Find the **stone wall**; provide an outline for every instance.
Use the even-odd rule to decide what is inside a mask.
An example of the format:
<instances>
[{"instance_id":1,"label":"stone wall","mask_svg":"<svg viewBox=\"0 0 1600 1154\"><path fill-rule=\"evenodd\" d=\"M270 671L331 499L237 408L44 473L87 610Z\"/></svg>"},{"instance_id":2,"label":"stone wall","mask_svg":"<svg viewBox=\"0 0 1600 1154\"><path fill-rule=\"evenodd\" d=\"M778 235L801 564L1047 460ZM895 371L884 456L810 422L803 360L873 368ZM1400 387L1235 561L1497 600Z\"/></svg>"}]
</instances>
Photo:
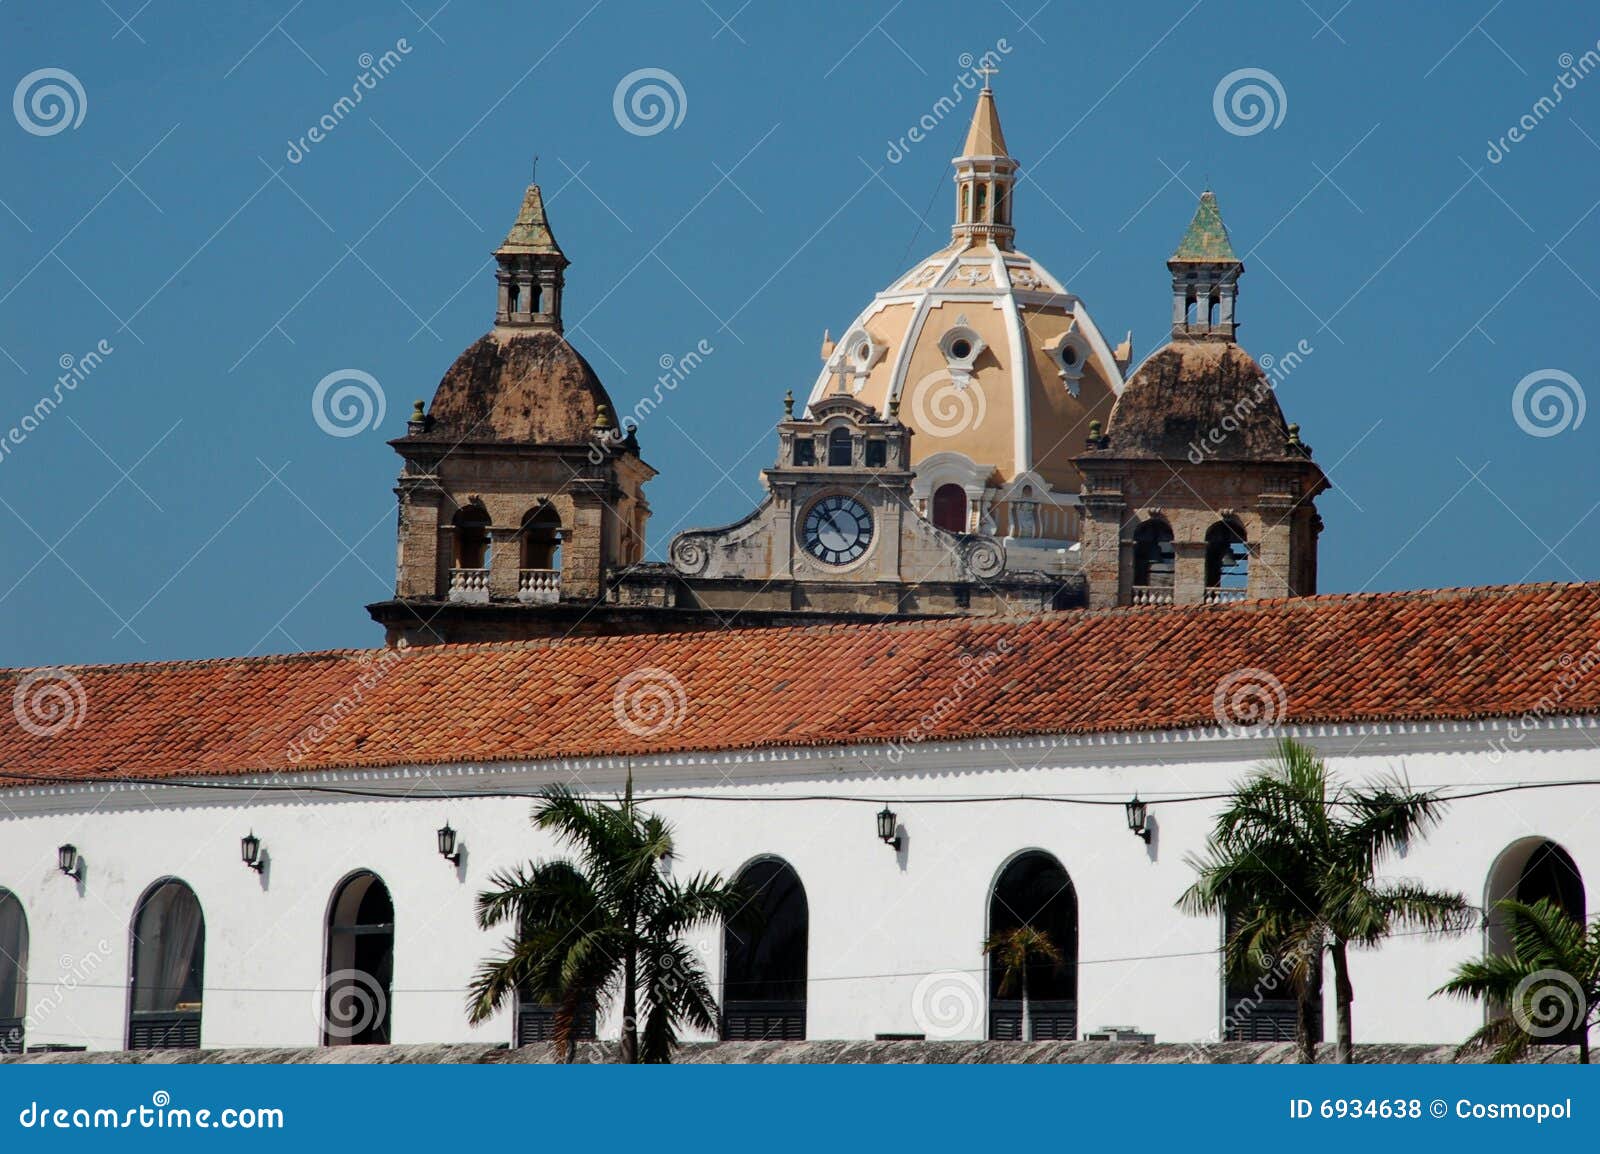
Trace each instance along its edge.
<instances>
[{"instance_id":1,"label":"stone wall","mask_svg":"<svg viewBox=\"0 0 1600 1154\"><path fill-rule=\"evenodd\" d=\"M1050 1042L806 1041L691 1043L679 1048L674 1061L686 1064L1290 1064L1297 1059L1293 1044L1233 1043L1197 1045L1096 1042ZM0 1063L78 1064L549 1064L557 1060L550 1046L541 1044L518 1048L477 1044L288 1048L244 1048L227 1050L52 1053L0 1058ZM1448 1064L1458 1060L1454 1045L1357 1045L1358 1063L1411 1064ZM580 1064L611 1063L617 1059L615 1042L580 1043L573 1058ZM1576 1060L1574 1047L1536 1048L1529 1064L1567 1064ZM1333 1046L1325 1045L1319 1049L1319 1062L1332 1062Z\"/></svg>"}]
</instances>

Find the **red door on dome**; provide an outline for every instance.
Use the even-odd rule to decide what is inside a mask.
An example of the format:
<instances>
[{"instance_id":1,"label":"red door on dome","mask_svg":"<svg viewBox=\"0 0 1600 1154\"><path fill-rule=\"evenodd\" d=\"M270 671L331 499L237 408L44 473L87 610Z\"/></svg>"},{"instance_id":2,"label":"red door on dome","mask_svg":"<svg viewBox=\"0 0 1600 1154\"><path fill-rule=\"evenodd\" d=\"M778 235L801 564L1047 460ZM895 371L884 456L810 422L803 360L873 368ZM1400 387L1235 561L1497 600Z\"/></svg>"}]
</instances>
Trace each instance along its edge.
<instances>
[{"instance_id":1,"label":"red door on dome","mask_svg":"<svg viewBox=\"0 0 1600 1154\"><path fill-rule=\"evenodd\" d=\"M963 533L967 531L968 506L966 493L961 486L952 483L940 486L933 495L932 508L932 519L935 525L952 533Z\"/></svg>"}]
</instances>

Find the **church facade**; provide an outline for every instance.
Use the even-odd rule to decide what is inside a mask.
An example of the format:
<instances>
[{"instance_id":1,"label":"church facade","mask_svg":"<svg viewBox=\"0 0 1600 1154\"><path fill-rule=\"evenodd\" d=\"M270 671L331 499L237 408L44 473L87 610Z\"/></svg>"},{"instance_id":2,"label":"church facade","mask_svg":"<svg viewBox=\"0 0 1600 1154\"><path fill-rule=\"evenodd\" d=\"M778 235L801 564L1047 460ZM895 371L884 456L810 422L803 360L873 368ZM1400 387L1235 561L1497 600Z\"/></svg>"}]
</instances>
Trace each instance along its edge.
<instances>
[{"instance_id":1,"label":"church facade","mask_svg":"<svg viewBox=\"0 0 1600 1154\"><path fill-rule=\"evenodd\" d=\"M1398 936L1353 956L1358 1041L1459 1043L1483 1023L1482 1007L1430 996L1460 961L1509 948L1498 900L1548 898L1586 917L1586 879L1600 878L1600 835L1590 813L1600 732L1600 585L1582 583L1329 596L1315 587L1322 471L1238 337L1240 261L1209 191L1168 262L1172 315L1168 339L1135 368L1130 337L1111 347L1075 292L1014 247L1015 161L986 88L955 169L952 242L895 280L823 347L810 392L779 399L763 501L737 524L682 532L647 560L650 463L596 374L562 332L566 258L533 186L497 256L494 320L397 436L398 561L394 597L368 607L389 643L375 650L0 671L13 716L0 726L0 1052L474 1042L533 1044L549 1035L550 1009L530 1003L469 1026L465 991L479 962L508 943L476 928L473 899L502 871L564 850L529 822L530 799L554 783L609 797L631 779L638 802L676 825L673 873L715 872L747 884L762 915L693 938L719 998L719 1038L1058 1040L1108 1032L1192 1045L1290 1037L1295 1012L1282 971L1229 980L1221 967L1222 924L1175 908L1230 787L1289 736L1311 744L1348 785L1405 776L1445 801L1444 821L1390 864L1384 877L1464 893L1480 915L1462 937ZM987 962L985 938L1024 923L1043 930L1063 955L1022 1005ZM616 1037L617 1008L601 1005L586 1030Z\"/></svg>"},{"instance_id":2,"label":"church facade","mask_svg":"<svg viewBox=\"0 0 1600 1154\"><path fill-rule=\"evenodd\" d=\"M735 524L675 534L661 561L645 561L649 478L635 431L562 330L563 274L567 264L534 185L499 250L494 326L454 364L393 445L404 461L399 480L399 565L394 598L369 607L391 645L895 618L978 617L1112 605L1183 603L1314 594L1318 495L1327 485L1308 448L1284 418L1265 373L1235 341L1242 267L1209 190L1171 259L1173 322L1169 340L1130 375L1132 334L1111 348L1078 295L1015 245L1017 163L1006 143L992 90L983 88L955 170L951 242L900 276L834 338L824 333L821 369L802 400L784 399L761 505Z\"/></svg>"}]
</instances>

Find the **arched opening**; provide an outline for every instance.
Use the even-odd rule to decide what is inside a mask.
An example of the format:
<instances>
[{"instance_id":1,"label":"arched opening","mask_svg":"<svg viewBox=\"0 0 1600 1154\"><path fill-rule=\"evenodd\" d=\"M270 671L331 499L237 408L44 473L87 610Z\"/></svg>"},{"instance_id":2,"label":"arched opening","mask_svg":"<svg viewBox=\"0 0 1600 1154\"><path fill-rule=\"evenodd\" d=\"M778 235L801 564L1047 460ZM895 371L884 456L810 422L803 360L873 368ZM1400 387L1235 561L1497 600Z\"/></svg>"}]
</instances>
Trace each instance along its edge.
<instances>
[{"instance_id":1,"label":"arched opening","mask_svg":"<svg viewBox=\"0 0 1600 1154\"><path fill-rule=\"evenodd\" d=\"M1224 1015L1221 1034L1224 1041L1273 1042L1295 1041L1299 1008L1291 968L1274 956L1262 959L1243 973L1228 973L1224 962ZM1320 1043L1323 1037L1321 1003L1320 971L1315 975L1320 983L1314 1000L1313 1039ZM1224 915L1224 933L1230 937L1234 927L1233 920Z\"/></svg>"},{"instance_id":2,"label":"arched opening","mask_svg":"<svg viewBox=\"0 0 1600 1154\"><path fill-rule=\"evenodd\" d=\"M148 890L137 907L133 924L132 984L127 1042L128 1050L195 1049L200 1048L205 936L203 913L197 898L188 885L178 879L166 879Z\"/></svg>"},{"instance_id":3,"label":"arched opening","mask_svg":"<svg viewBox=\"0 0 1600 1154\"><path fill-rule=\"evenodd\" d=\"M1172 529L1163 519L1150 519L1140 524L1134 533L1133 562L1133 582L1136 604L1142 591L1158 594L1155 599L1170 602L1175 576L1175 554Z\"/></svg>"},{"instance_id":4,"label":"arched opening","mask_svg":"<svg viewBox=\"0 0 1600 1154\"><path fill-rule=\"evenodd\" d=\"M491 543L489 530L490 517L486 509L477 505L470 505L457 511L452 522L455 531L454 564L455 569L487 569L490 564Z\"/></svg>"},{"instance_id":5,"label":"arched opening","mask_svg":"<svg viewBox=\"0 0 1600 1154\"><path fill-rule=\"evenodd\" d=\"M23 1052L25 1042L24 1023L27 1013L28 926L21 902L12 892L0 888L0 1054Z\"/></svg>"},{"instance_id":6,"label":"arched opening","mask_svg":"<svg viewBox=\"0 0 1600 1154\"><path fill-rule=\"evenodd\" d=\"M849 467L852 463L853 441L850 430L841 427L832 429L828 437L828 465Z\"/></svg>"},{"instance_id":7,"label":"arched opening","mask_svg":"<svg viewBox=\"0 0 1600 1154\"><path fill-rule=\"evenodd\" d=\"M781 859L769 858L751 863L737 878L748 899L743 908L726 922L724 932L724 994L721 1034L724 1040L805 1039L809 916L805 891L795 871Z\"/></svg>"},{"instance_id":8,"label":"arched opening","mask_svg":"<svg viewBox=\"0 0 1600 1154\"><path fill-rule=\"evenodd\" d=\"M394 944L394 908L388 888L376 874L364 870L345 880L336 892L329 911L323 1042L327 1046L389 1043Z\"/></svg>"},{"instance_id":9,"label":"arched opening","mask_svg":"<svg viewBox=\"0 0 1600 1154\"><path fill-rule=\"evenodd\" d=\"M1025 1036L1037 1040L1070 1040L1076 1037L1077 1003L1078 910L1075 890L1065 868L1053 855L1040 851L1027 851L1009 862L993 886L989 906L989 940L1025 925L1043 933L1062 956L1059 964L1046 959L1028 962L1013 984L1008 984L1006 970L992 959L989 963L989 1037L994 1040L1021 1040L1024 1036L1023 1021L1024 991L1029 1025Z\"/></svg>"},{"instance_id":10,"label":"arched opening","mask_svg":"<svg viewBox=\"0 0 1600 1154\"><path fill-rule=\"evenodd\" d=\"M1249 555L1245 533L1241 525L1232 520L1223 520L1212 525L1206 535L1205 576L1206 600L1211 601L1241 600L1247 594L1249 577Z\"/></svg>"},{"instance_id":11,"label":"arched opening","mask_svg":"<svg viewBox=\"0 0 1600 1154\"><path fill-rule=\"evenodd\" d=\"M981 182L976 184L975 219L976 223L988 223L988 184Z\"/></svg>"},{"instance_id":12,"label":"arched opening","mask_svg":"<svg viewBox=\"0 0 1600 1154\"><path fill-rule=\"evenodd\" d=\"M528 511L522 519L521 536L522 553L521 564L522 569L555 570L560 569L561 533L561 522L559 514L553 505L545 502Z\"/></svg>"},{"instance_id":13,"label":"arched opening","mask_svg":"<svg viewBox=\"0 0 1600 1154\"><path fill-rule=\"evenodd\" d=\"M968 500L965 490L958 484L948 483L938 487L933 494L932 505L932 521L938 527L952 533L966 533L968 521Z\"/></svg>"},{"instance_id":14,"label":"arched opening","mask_svg":"<svg viewBox=\"0 0 1600 1154\"><path fill-rule=\"evenodd\" d=\"M1486 951L1492 955L1510 955L1514 950L1510 922L1496 904L1507 899L1530 905L1543 900L1551 901L1571 917L1581 922L1586 919L1586 893L1581 874L1572 857L1561 845L1549 839L1530 837L1515 842L1500 854L1491 869L1485 896L1486 925ZM1578 1043L1578 1031L1574 1030L1539 1039L1544 1044L1567 1045ZM1504 1012L1504 1005L1489 1005L1484 1008L1490 1017Z\"/></svg>"},{"instance_id":15,"label":"arched opening","mask_svg":"<svg viewBox=\"0 0 1600 1154\"><path fill-rule=\"evenodd\" d=\"M1491 869L1485 902L1488 952L1495 954L1511 953L1510 928L1496 907L1498 902L1509 898L1529 905L1543 899L1551 900L1573 918L1583 920L1586 915L1586 892L1580 872L1570 854L1555 841L1534 837L1520 840L1503 851Z\"/></svg>"}]
</instances>

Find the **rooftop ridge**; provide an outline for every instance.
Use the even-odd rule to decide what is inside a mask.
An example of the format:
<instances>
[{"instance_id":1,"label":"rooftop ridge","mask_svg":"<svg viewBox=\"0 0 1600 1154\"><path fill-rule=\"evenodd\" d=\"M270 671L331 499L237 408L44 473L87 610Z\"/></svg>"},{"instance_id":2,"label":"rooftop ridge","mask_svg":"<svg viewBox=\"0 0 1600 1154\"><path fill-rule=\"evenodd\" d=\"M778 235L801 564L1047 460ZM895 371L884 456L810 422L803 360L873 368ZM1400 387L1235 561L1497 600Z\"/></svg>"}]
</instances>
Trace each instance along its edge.
<instances>
[{"instance_id":1,"label":"rooftop ridge","mask_svg":"<svg viewBox=\"0 0 1600 1154\"><path fill-rule=\"evenodd\" d=\"M782 635L810 636L867 631L904 632L984 631L1117 617L1165 618L1289 609L1311 612L1334 604L1374 601L1465 601L1535 593L1587 590L1600 599L1599 581L1537 582L1473 586L1449 586L1407 590L1341 591L1304 596L1248 599L1230 603L1210 604L1078 608L1046 612L904 621L892 618L871 622L826 622L772 626L743 626L680 631L454 643L411 647L403 652L417 656L633 646L677 639L717 637L736 638ZM306 664L342 658L358 661L396 650L374 647L315 650L293 653L102 663L66 663L42 666L0 666L0 677L49 670L154 671L166 668L241 667Z\"/></svg>"}]
</instances>

